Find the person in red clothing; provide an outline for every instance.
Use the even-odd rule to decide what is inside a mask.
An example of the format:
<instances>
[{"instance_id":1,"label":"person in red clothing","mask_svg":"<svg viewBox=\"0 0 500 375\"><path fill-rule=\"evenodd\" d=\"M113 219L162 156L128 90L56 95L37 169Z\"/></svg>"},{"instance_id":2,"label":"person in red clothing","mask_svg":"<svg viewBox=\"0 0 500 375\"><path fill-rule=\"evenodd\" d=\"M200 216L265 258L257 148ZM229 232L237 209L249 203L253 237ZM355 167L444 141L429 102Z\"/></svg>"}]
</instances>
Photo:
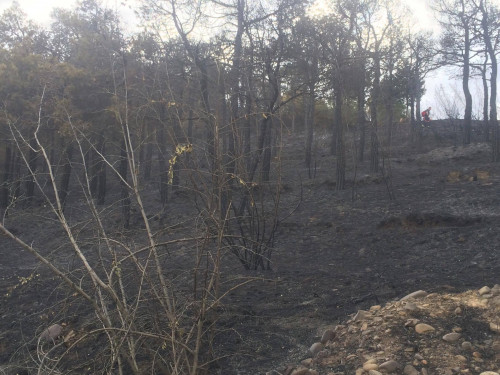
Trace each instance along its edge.
<instances>
[{"instance_id":1,"label":"person in red clothing","mask_svg":"<svg viewBox=\"0 0 500 375\"><path fill-rule=\"evenodd\" d=\"M425 122L429 122L431 121L430 116L431 107L429 107L429 108L425 110L421 113L422 117L422 120Z\"/></svg>"}]
</instances>

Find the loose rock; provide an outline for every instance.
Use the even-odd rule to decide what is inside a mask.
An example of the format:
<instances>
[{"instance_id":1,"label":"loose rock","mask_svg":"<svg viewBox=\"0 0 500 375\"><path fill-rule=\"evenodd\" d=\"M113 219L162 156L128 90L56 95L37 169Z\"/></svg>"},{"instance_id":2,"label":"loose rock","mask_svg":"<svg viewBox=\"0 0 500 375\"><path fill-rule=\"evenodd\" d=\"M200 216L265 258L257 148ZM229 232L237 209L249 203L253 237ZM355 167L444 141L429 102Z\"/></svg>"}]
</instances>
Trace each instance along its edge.
<instances>
[{"instance_id":1,"label":"loose rock","mask_svg":"<svg viewBox=\"0 0 500 375\"><path fill-rule=\"evenodd\" d=\"M473 347L471 343L467 341L464 341L461 345L461 346L463 350L472 351L473 349Z\"/></svg>"},{"instance_id":2,"label":"loose rock","mask_svg":"<svg viewBox=\"0 0 500 375\"><path fill-rule=\"evenodd\" d=\"M328 329L326 330L325 330L321 338L321 342L322 344L326 344L329 341L335 338L335 333L332 329Z\"/></svg>"},{"instance_id":3,"label":"loose rock","mask_svg":"<svg viewBox=\"0 0 500 375\"><path fill-rule=\"evenodd\" d=\"M54 341L62 334L63 328L61 325L57 324L53 324L41 333L40 338L42 340L50 341Z\"/></svg>"},{"instance_id":4,"label":"loose rock","mask_svg":"<svg viewBox=\"0 0 500 375\"><path fill-rule=\"evenodd\" d=\"M489 326L490 326L490 330L494 332L500 333L500 325L496 323L490 323Z\"/></svg>"},{"instance_id":5,"label":"loose rock","mask_svg":"<svg viewBox=\"0 0 500 375\"><path fill-rule=\"evenodd\" d=\"M482 287L479 291L479 295L481 295L482 296L491 292L491 289L487 286Z\"/></svg>"},{"instance_id":6,"label":"loose rock","mask_svg":"<svg viewBox=\"0 0 500 375\"><path fill-rule=\"evenodd\" d=\"M317 343L312 344L309 350L310 353L314 356L322 350L324 346L319 342L315 342Z\"/></svg>"},{"instance_id":7,"label":"loose rock","mask_svg":"<svg viewBox=\"0 0 500 375\"><path fill-rule=\"evenodd\" d=\"M367 361L363 364L363 370L366 371L372 370L376 370L379 368L378 364L377 364L375 359L371 359Z\"/></svg>"},{"instance_id":8,"label":"loose rock","mask_svg":"<svg viewBox=\"0 0 500 375\"><path fill-rule=\"evenodd\" d=\"M356 314L353 319L354 321L358 321L367 319L370 315L367 311L361 310L359 310Z\"/></svg>"},{"instance_id":9,"label":"loose rock","mask_svg":"<svg viewBox=\"0 0 500 375\"><path fill-rule=\"evenodd\" d=\"M404 375L417 375L421 374L419 372L414 366L410 365L406 365L403 371Z\"/></svg>"},{"instance_id":10,"label":"loose rock","mask_svg":"<svg viewBox=\"0 0 500 375\"><path fill-rule=\"evenodd\" d=\"M389 360L389 361L382 363L379 367L380 370L386 371L390 373L395 371L402 367L401 366L398 362L397 362L393 360Z\"/></svg>"},{"instance_id":11,"label":"loose rock","mask_svg":"<svg viewBox=\"0 0 500 375\"><path fill-rule=\"evenodd\" d=\"M418 290L405 296L400 299L400 301L404 301L408 299L413 298L417 299L418 298L422 298L428 295L428 293L422 290Z\"/></svg>"},{"instance_id":12,"label":"loose rock","mask_svg":"<svg viewBox=\"0 0 500 375\"><path fill-rule=\"evenodd\" d=\"M452 332L454 333L449 333L443 336L443 340L452 343L457 342L461 336L461 334L456 332Z\"/></svg>"},{"instance_id":13,"label":"loose rock","mask_svg":"<svg viewBox=\"0 0 500 375\"><path fill-rule=\"evenodd\" d=\"M408 302L404 305L404 309L408 311L414 312L419 310L418 306L414 303L410 302Z\"/></svg>"},{"instance_id":14,"label":"loose rock","mask_svg":"<svg viewBox=\"0 0 500 375\"><path fill-rule=\"evenodd\" d=\"M435 328L427 324L423 323L420 323L415 326L415 331L420 334L435 331Z\"/></svg>"}]
</instances>

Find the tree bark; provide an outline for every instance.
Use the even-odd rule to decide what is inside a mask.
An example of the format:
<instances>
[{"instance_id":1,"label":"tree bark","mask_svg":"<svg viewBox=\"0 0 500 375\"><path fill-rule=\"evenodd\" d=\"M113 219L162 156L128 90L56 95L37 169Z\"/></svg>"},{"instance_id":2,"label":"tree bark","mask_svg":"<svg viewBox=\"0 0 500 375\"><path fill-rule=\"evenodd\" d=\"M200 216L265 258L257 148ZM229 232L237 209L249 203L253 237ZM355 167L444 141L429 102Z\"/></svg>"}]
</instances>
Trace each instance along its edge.
<instances>
[{"instance_id":1,"label":"tree bark","mask_svg":"<svg viewBox=\"0 0 500 375\"><path fill-rule=\"evenodd\" d=\"M471 46L470 35L470 28L468 24L468 21L463 18L465 17L462 12L462 16L464 27L464 37L463 68L462 85L465 98L464 128L463 140L463 144L466 145L470 144L471 140L472 126L472 96L470 92L469 84L470 70L470 50Z\"/></svg>"},{"instance_id":2,"label":"tree bark","mask_svg":"<svg viewBox=\"0 0 500 375\"><path fill-rule=\"evenodd\" d=\"M335 94L335 124L337 131L337 135L336 139L337 143L336 148L337 153L336 172L336 190L340 191L345 189L345 175L346 165L345 150L344 129L344 125L342 119L342 107L343 101L342 88L338 87Z\"/></svg>"},{"instance_id":3,"label":"tree bark","mask_svg":"<svg viewBox=\"0 0 500 375\"><path fill-rule=\"evenodd\" d=\"M123 227L127 230L130 226L130 215L131 201L128 188L126 184L127 178L128 164L128 160L126 148L125 140L122 140L120 151L120 158L119 169L118 171L121 177L120 181L121 201L122 219Z\"/></svg>"},{"instance_id":4,"label":"tree bark","mask_svg":"<svg viewBox=\"0 0 500 375\"><path fill-rule=\"evenodd\" d=\"M4 166L2 186L1 199L0 203L0 207L5 209L8 207L10 199L10 190L12 179L11 175L12 167L12 149L10 141L6 141L4 151Z\"/></svg>"},{"instance_id":5,"label":"tree bark","mask_svg":"<svg viewBox=\"0 0 500 375\"><path fill-rule=\"evenodd\" d=\"M28 165L31 172L29 174L27 178L26 185L26 196L28 204L31 204L34 196L35 183L34 178L34 174L36 174L37 165L37 161L38 157L36 151L37 146L36 139L32 138L29 144L28 161Z\"/></svg>"},{"instance_id":6,"label":"tree bark","mask_svg":"<svg viewBox=\"0 0 500 375\"><path fill-rule=\"evenodd\" d=\"M69 186L72 169L73 147L73 142L70 141L68 145L66 146L64 154L65 154L64 159L64 164L62 169L62 173L59 188L59 196L62 207L65 208L69 191Z\"/></svg>"}]
</instances>

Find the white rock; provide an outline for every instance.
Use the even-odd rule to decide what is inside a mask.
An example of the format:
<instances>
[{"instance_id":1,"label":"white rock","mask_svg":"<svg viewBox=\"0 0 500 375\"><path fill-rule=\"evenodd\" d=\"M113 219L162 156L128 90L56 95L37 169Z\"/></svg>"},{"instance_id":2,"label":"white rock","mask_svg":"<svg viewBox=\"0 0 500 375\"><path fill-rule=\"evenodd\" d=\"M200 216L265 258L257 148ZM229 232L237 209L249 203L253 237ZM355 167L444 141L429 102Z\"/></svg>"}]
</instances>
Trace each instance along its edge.
<instances>
[{"instance_id":1,"label":"white rock","mask_svg":"<svg viewBox=\"0 0 500 375\"><path fill-rule=\"evenodd\" d=\"M491 292L491 289L487 286L482 287L479 291L479 295L483 296L481 295L487 294Z\"/></svg>"},{"instance_id":2,"label":"white rock","mask_svg":"<svg viewBox=\"0 0 500 375\"><path fill-rule=\"evenodd\" d=\"M494 323L489 323L490 329L491 331L495 332L500 333L500 324Z\"/></svg>"},{"instance_id":3,"label":"white rock","mask_svg":"<svg viewBox=\"0 0 500 375\"><path fill-rule=\"evenodd\" d=\"M499 373L491 371L484 371L486 372L481 372L480 375L500 375Z\"/></svg>"},{"instance_id":4,"label":"white rock","mask_svg":"<svg viewBox=\"0 0 500 375\"><path fill-rule=\"evenodd\" d=\"M400 299L400 301L404 301L411 298L416 298L414 299L426 297L428 293L422 290L418 290L405 296Z\"/></svg>"},{"instance_id":5,"label":"white rock","mask_svg":"<svg viewBox=\"0 0 500 375\"><path fill-rule=\"evenodd\" d=\"M376 364L376 359L371 359L367 361L363 364L363 369L364 371L377 370L379 367L377 363Z\"/></svg>"}]
</instances>

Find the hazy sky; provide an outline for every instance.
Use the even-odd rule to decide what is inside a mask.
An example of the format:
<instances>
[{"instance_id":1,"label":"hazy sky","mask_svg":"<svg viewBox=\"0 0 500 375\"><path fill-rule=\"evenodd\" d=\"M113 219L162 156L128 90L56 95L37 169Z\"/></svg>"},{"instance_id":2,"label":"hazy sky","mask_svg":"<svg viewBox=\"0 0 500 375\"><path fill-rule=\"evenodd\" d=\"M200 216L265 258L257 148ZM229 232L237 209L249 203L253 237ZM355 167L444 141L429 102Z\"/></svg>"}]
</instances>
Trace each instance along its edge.
<instances>
[{"instance_id":1,"label":"hazy sky","mask_svg":"<svg viewBox=\"0 0 500 375\"><path fill-rule=\"evenodd\" d=\"M50 15L54 7L70 9L75 7L77 3L77 0L17 0L23 10L27 13L29 18L40 24L49 25L51 20ZM135 0L102 0L102 4L106 7L117 10L124 18L129 20L133 18L133 11L130 6L135 3ZM0 0L0 11L2 11L13 3L14 0Z\"/></svg>"}]
</instances>

